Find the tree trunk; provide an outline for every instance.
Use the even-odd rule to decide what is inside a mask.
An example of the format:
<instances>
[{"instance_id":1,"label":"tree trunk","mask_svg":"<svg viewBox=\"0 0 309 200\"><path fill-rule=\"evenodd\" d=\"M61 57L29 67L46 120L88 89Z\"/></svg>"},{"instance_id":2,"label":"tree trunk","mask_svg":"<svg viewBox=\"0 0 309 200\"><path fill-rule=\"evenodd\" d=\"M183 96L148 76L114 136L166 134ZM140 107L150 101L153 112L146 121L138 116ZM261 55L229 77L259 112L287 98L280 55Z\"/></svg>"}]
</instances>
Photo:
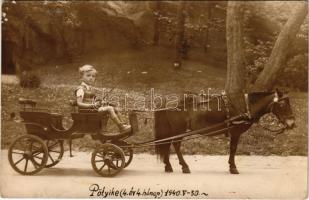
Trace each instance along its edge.
<instances>
[{"instance_id":1,"label":"tree trunk","mask_svg":"<svg viewBox=\"0 0 309 200\"><path fill-rule=\"evenodd\" d=\"M30 45L29 39L30 31L28 24L27 25L24 21L23 25L24 35L23 40L24 38L24 44L23 48L27 50L29 49Z\"/></svg>"},{"instance_id":2,"label":"tree trunk","mask_svg":"<svg viewBox=\"0 0 309 200\"><path fill-rule=\"evenodd\" d=\"M206 18L207 26L205 34L204 50L206 52L207 52L209 45L209 35L210 23L212 19L212 2L207 2L207 9Z\"/></svg>"},{"instance_id":3,"label":"tree trunk","mask_svg":"<svg viewBox=\"0 0 309 200\"><path fill-rule=\"evenodd\" d=\"M245 60L244 56L243 33L243 3L235 1L228 1L227 14L226 31L227 53L227 78L225 87L225 91L229 94L231 102L235 108L238 113L244 111L243 105L245 105L243 101L243 96L242 94L245 87Z\"/></svg>"},{"instance_id":4,"label":"tree trunk","mask_svg":"<svg viewBox=\"0 0 309 200\"><path fill-rule=\"evenodd\" d=\"M156 7L155 11L156 13L154 23L154 30L153 45L156 46L159 44L160 30L160 22L159 18L161 13L160 14L161 6L162 2L161 1L157 1L156 3Z\"/></svg>"},{"instance_id":5,"label":"tree trunk","mask_svg":"<svg viewBox=\"0 0 309 200\"><path fill-rule=\"evenodd\" d=\"M176 56L175 61L179 63L179 68L181 65L181 61L182 57L181 52L182 45L184 38L185 26L185 13L186 1L181 1L178 8L177 21L176 39Z\"/></svg>"},{"instance_id":6,"label":"tree trunk","mask_svg":"<svg viewBox=\"0 0 309 200\"><path fill-rule=\"evenodd\" d=\"M280 33L272 51L268 61L263 70L256 80L254 87L254 91L270 91L273 87L277 76L283 68L284 64L286 60L287 54L291 43L295 37L308 12L307 3L302 3L297 6L292 15L288 20Z\"/></svg>"},{"instance_id":7,"label":"tree trunk","mask_svg":"<svg viewBox=\"0 0 309 200\"><path fill-rule=\"evenodd\" d=\"M229 1L227 9L226 39L227 45L227 79L225 87L226 92L233 93L242 92L244 88L245 84L244 74L245 74L244 50L243 43L243 23L242 25L243 17L243 13L242 9L243 5L241 2Z\"/></svg>"}]
</instances>

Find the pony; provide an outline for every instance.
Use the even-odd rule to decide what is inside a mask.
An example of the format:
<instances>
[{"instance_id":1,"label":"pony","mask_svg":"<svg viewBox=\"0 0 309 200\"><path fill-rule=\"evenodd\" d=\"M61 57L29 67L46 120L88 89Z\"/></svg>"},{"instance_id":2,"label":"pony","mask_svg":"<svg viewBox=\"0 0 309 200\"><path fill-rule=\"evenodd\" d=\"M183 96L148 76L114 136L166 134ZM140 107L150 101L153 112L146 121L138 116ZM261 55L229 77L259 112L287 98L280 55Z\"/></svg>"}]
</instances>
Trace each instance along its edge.
<instances>
[{"instance_id":1,"label":"pony","mask_svg":"<svg viewBox=\"0 0 309 200\"><path fill-rule=\"evenodd\" d=\"M289 97L278 90L272 92L255 92L247 94L239 93L218 95L204 100L194 101L194 98L182 98L176 109L170 108L160 109L154 113L154 125L155 139L158 140L175 136L185 133L188 129L193 130L198 130L207 127L211 127L217 124L220 125L210 129L212 131L225 130L221 132L230 138L229 170L231 174L239 174L235 161L235 156L240 136L244 133L251 127L253 123L257 123L262 116L267 113L273 113L284 126L284 129L290 129L294 127L295 123L295 119L289 101ZM167 143L155 145L155 149L157 154L161 159L165 165L165 172L174 172L169 160L171 144L173 145L183 172L184 173L190 173L190 169L188 165L185 161L181 152L181 142L182 138L175 141L170 140ZM227 119L235 119L228 122L224 123Z\"/></svg>"}]
</instances>

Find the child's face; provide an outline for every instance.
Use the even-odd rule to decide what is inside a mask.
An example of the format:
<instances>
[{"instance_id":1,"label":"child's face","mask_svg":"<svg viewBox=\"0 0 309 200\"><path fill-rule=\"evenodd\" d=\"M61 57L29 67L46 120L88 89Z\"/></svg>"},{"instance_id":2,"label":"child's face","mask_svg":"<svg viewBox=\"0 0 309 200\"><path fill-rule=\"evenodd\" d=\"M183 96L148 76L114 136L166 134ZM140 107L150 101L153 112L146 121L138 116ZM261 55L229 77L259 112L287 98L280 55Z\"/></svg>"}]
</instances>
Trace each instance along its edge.
<instances>
[{"instance_id":1,"label":"child's face","mask_svg":"<svg viewBox=\"0 0 309 200\"><path fill-rule=\"evenodd\" d=\"M86 84L93 85L95 81L96 75L97 74L93 71L86 71L88 72L84 72L82 78L82 79Z\"/></svg>"}]
</instances>

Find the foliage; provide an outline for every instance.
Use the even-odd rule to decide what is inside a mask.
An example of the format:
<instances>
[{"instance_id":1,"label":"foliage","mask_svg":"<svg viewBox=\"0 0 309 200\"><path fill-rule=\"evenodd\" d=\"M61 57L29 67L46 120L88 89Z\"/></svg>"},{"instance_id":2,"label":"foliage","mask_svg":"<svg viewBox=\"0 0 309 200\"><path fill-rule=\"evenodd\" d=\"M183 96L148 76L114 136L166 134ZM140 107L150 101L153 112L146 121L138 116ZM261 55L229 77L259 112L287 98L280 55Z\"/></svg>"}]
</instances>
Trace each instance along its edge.
<instances>
[{"instance_id":1,"label":"foliage","mask_svg":"<svg viewBox=\"0 0 309 200\"><path fill-rule=\"evenodd\" d=\"M289 60L288 61L283 71L279 76L280 77L277 82L281 85L290 88L296 88L302 91L307 91L308 89L308 53L303 53L305 54L299 54L295 56ZM289 81L286 80L291 80Z\"/></svg>"},{"instance_id":2,"label":"foliage","mask_svg":"<svg viewBox=\"0 0 309 200\"><path fill-rule=\"evenodd\" d=\"M23 55L34 63L43 63L55 59L57 63L62 59L69 61L77 59L85 53L92 52L103 49L120 48L131 48L142 43L152 44L140 36L140 31L152 27L155 19L159 20L160 28L160 44L168 46L172 52L176 33L177 13L178 2L162 1L163 5L160 10L149 9L150 2L118 1L120 2L104 1L87 2L81 1L32 1L26 2L18 1L14 3L10 1L5 1L2 8L3 14L2 19L4 40L14 42L14 49L16 56ZM246 10L246 33L245 42L248 80L252 85L267 61L279 32L289 16L290 12L294 7L294 2L248 2ZM204 54L205 60L213 60L219 66L226 62L225 31L225 22L226 2L205 2L193 1L188 3L186 10L185 35L190 50L207 50L208 54ZM278 82L279 86L287 86L302 90L306 90L307 80L305 71L307 68L308 18L307 18L291 47L285 69ZM138 24L138 19L144 19L145 13L151 16L149 22ZM151 31L145 31L149 38L153 39ZM195 53L190 53L190 59L194 57Z\"/></svg>"},{"instance_id":3,"label":"foliage","mask_svg":"<svg viewBox=\"0 0 309 200\"><path fill-rule=\"evenodd\" d=\"M190 39L190 46L199 47L203 47L204 43L207 42L205 36L208 31L217 32L225 32L225 21L224 17L215 16L211 17L209 13L204 11L207 10L207 6L211 6L211 12L217 12L219 8L221 13L225 8L221 8L219 3L213 5L208 2L203 4L196 2L189 2L184 11L185 15L185 39ZM166 38L173 44L176 33L177 27L176 29L177 23L177 11L174 9L168 9L166 8L158 11L154 9L153 13L154 17L159 21L161 34L163 35L162 41ZM168 7L168 3L166 3L166 7Z\"/></svg>"},{"instance_id":4,"label":"foliage","mask_svg":"<svg viewBox=\"0 0 309 200\"><path fill-rule=\"evenodd\" d=\"M40 85L41 81L39 77L36 73L30 71L30 72L23 71L25 72L21 73L20 78L20 86L24 88L38 88Z\"/></svg>"},{"instance_id":5,"label":"foliage","mask_svg":"<svg viewBox=\"0 0 309 200\"><path fill-rule=\"evenodd\" d=\"M280 33L282 27L290 16L290 10L293 10L295 5L290 2L282 2L274 5L269 2L264 2L260 4L254 2L247 5L247 8L245 16L245 25L246 36L244 39L245 44L247 79L250 85L254 83L267 62L279 33ZM294 41L291 43L286 63L282 66L282 70L276 82L277 86L282 87L286 87L296 89L296 90L307 91L308 87L308 79L307 75L308 65L308 49L307 45L308 41L308 20L305 20L302 25ZM266 34L262 32L268 32Z\"/></svg>"},{"instance_id":6,"label":"foliage","mask_svg":"<svg viewBox=\"0 0 309 200\"><path fill-rule=\"evenodd\" d=\"M273 46L273 42L267 41L258 40L258 43L255 45L252 43L246 38L245 39L245 44L246 50L245 48L246 57L246 61L247 67L246 65L247 71L247 76L249 84L254 84L254 83L257 78L259 74L263 69L268 60L271 51Z\"/></svg>"}]
</instances>

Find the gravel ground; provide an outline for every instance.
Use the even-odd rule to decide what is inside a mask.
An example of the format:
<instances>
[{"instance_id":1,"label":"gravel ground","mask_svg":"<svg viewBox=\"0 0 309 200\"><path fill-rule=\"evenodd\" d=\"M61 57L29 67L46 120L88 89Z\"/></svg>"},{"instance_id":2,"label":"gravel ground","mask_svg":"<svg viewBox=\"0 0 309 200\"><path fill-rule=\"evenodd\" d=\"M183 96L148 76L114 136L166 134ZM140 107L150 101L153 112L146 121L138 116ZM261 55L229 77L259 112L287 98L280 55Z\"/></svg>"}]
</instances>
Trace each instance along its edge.
<instances>
[{"instance_id":1,"label":"gravel ground","mask_svg":"<svg viewBox=\"0 0 309 200\"><path fill-rule=\"evenodd\" d=\"M92 169L90 161L91 153L83 152L74 152L75 156L71 159L66 152L63 159L59 164L52 168L43 170L38 174L31 176L23 176L17 173L10 167L7 157L7 150L2 150L1 155L1 197L83 197L112 198L206 198L277 198L302 199L307 196L307 157L297 156L282 157L276 156L237 156L236 160L240 174L238 175L232 175L228 173L227 156L184 156L191 169L191 174L183 174L175 156L171 156L171 162L174 168L174 172L168 174L164 172L163 164L158 161L156 156L147 154L135 154L132 163L125 169L120 172L116 177L110 178L99 177Z\"/></svg>"}]
</instances>

